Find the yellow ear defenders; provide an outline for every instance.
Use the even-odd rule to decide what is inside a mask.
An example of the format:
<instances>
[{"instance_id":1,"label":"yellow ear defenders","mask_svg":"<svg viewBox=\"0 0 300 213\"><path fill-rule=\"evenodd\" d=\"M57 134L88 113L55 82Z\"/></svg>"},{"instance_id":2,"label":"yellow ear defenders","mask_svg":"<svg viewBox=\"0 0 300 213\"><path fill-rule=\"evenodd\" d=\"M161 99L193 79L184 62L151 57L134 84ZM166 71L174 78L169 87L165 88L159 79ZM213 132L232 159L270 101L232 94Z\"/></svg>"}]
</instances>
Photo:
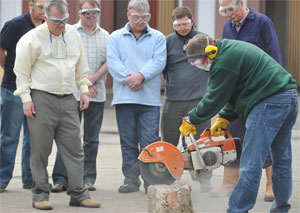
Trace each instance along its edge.
<instances>
[{"instance_id":1,"label":"yellow ear defenders","mask_svg":"<svg viewBox=\"0 0 300 213\"><path fill-rule=\"evenodd\" d=\"M210 59L214 59L216 56L218 52L218 48L217 46L213 46L215 45L215 41L212 41L211 45L209 45L209 40L207 36L207 44L208 44L205 48L205 52Z\"/></svg>"},{"instance_id":2,"label":"yellow ear defenders","mask_svg":"<svg viewBox=\"0 0 300 213\"><path fill-rule=\"evenodd\" d=\"M211 45L209 45L209 39L207 35L206 39L207 37L207 47L206 45L204 52L205 50L205 53L191 54L188 55L188 58L194 58L207 56L208 58L213 59L215 58L218 52L218 48L217 46L213 46L215 45L215 41L212 41Z\"/></svg>"}]
</instances>

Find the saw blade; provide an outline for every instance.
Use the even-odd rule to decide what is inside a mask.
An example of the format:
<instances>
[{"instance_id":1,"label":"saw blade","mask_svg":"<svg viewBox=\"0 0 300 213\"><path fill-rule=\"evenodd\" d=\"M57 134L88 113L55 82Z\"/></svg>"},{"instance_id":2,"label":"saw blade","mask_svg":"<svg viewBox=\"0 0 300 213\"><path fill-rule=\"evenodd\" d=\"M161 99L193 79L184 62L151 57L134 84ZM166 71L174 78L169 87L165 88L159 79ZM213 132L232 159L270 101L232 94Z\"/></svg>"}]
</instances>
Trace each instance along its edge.
<instances>
[{"instance_id":1,"label":"saw blade","mask_svg":"<svg viewBox=\"0 0 300 213\"><path fill-rule=\"evenodd\" d=\"M149 163L145 163L141 161L139 161L139 166L142 177L150 184L154 185L155 184L172 184L175 180L171 175L168 170L166 166L162 163L161 162Z\"/></svg>"}]
</instances>

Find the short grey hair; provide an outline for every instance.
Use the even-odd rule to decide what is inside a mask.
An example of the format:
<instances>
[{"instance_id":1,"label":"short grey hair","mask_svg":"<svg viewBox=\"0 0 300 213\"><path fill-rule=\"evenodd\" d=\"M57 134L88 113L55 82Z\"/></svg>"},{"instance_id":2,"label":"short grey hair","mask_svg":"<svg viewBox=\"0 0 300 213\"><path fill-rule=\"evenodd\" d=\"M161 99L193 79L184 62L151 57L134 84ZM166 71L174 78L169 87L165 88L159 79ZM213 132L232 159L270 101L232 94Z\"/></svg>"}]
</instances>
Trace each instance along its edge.
<instances>
[{"instance_id":1,"label":"short grey hair","mask_svg":"<svg viewBox=\"0 0 300 213\"><path fill-rule=\"evenodd\" d=\"M240 5L241 0L232 0L232 4ZM220 4L225 0L219 0L219 4Z\"/></svg>"},{"instance_id":2,"label":"short grey hair","mask_svg":"<svg viewBox=\"0 0 300 213\"><path fill-rule=\"evenodd\" d=\"M46 16L48 17L51 15L49 15L51 7L53 7L54 6L57 10L61 12L66 12L64 11L68 12L68 4L66 0L45 0L44 7L44 11Z\"/></svg>"},{"instance_id":3,"label":"short grey hair","mask_svg":"<svg viewBox=\"0 0 300 213\"><path fill-rule=\"evenodd\" d=\"M149 13L150 9L149 5L148 0L130 0L130 2L129 2L127 10L129 11L133 9L140 10L147 10Z\"/></svg>"}]
</instances>

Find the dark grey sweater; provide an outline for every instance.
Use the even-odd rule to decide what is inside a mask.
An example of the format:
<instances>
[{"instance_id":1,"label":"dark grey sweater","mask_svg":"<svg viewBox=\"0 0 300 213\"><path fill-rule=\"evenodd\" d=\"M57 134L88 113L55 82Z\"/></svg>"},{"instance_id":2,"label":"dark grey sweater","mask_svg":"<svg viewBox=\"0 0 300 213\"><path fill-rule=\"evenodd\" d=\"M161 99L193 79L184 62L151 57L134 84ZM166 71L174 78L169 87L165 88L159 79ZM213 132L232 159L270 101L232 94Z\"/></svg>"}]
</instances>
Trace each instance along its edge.
<instances>
[{"instance_id":1,"label":"dark grey sweater","mask_svg":"<svg viewBox=\"0 0 300 213\"><path fill-rule=\"evenodd\" d=\"M163 72L166 82L165 95L165 99L173 101L185 101L199 99L207 92L208 73L196 67L189 64L187 56L183 48L188 42L192 38L196 35L201 33L193 29L190 33L184 37L181 36L175 32L167 36L167 63L165 68Z\"/></svg>"}]
</instances>

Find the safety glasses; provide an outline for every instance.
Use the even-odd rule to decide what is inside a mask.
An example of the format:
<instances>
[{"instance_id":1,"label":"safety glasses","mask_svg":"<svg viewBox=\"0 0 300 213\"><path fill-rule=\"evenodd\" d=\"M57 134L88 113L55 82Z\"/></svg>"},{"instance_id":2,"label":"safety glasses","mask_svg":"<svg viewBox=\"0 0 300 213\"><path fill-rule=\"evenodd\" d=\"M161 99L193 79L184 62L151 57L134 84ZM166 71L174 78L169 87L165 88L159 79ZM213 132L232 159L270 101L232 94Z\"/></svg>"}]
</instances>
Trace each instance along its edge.
<instances>
[{"instance_id":1,"label":"safety glasses","mask_svg":"<svg viewBox=\"0 0 300 213\"><path fill-rule=\"evenodd\" d=\"M35 6L41 10L43 10L43 8L44 4L36 2L32 2L34 6Z\"/></svg>"},{"instance_id":2,"label":"safety glasses","mask_svg":"<svg viewBox=\"0 0 300 213\"><path fill-rule=\"evenodd\" d=\"M208 72L210 69L211 65L209 61L209 58L206 56L201 57L203 58L199 58L189 63L193 66L195 66L200 69Z\"/></svg>"},{"instance_id":3,"label":"safety glasses","mask_svg":"<svg viewBox=\"0 0 300 213\"><path fill-rule=\"evenodd\" d=\"M192 21L190 20L192 19L190 19L183 21L179 21L175 20L173 23L173 29L175 30L179 30L181 27L185 29L190 29Z\"/></svg>"},{"instance_id":4,"label":"safety glasses","mask_svg":"<svg viewBox=\"0 0 300 213\"><path fill-rule=\"evenodd\" d=\"M188 57L191 65L195 66L203 64L205 64L205 63L207 60L209 54L207 53L200 53L198 54L189 54Z\"/></svg>"},{"instance_id":5,"label":"safety glasses","mask_svg":"<svg viewBox=\"0 0 300 213\"><path fill-rule=\"evenodd\" d=\"M62 23L64 24L68 22L69 18L69 14L67 12L66 15L64 17L60 18L55 17L51 16L48 17L46 14L46 16L49 21L53 24L54 24L58 25Z\"/></svg>"},{"instance_id":6,"label":"safety glasses","mask_svg":"<svg viewBox=\"0 0 300 213\"><path fill-rule=\"evenodd\" d=\"M138 23L140 20L144 23L148 23L149 22L151 18L151 14L149 13L131 13L130 16L130 21L134 23Z\"/></svg>"},{"instance_id":7,"label":"safety glasses","mask_svg":"<svg viewBox=\"0 0 300 213\"><path fill-rule=\"evenodd\" d=\"M189 63L194 66L197 65L201 64L205 64L206 61L208 57L206 56L202 56L202 57L195 60Z\"/></svg>"},{"instance_id":8,"label":"safety glasses","mask_svg":"<svg viewBox=\"0 0 300 213\"><path fill-rule=\"evenodd\" d=\"M84 17L89 19L91 18L95 18L100 15L101 11L99 8L92 8L88 9L81 9L80 12Z\"/></svg>"},{"instance_id":9,"label":"safety glasses","mask_svg":"<svg viewBox=\"0 0 300 213\"><path fill-rule=\"evenodd\" d=\"M231 3L225 6L220 6L219 9L219 13L220 15L225 16L228 14L235 13L238 5L240 5L240 0L236 0L235 2L231 2Z\"/></svg>"}]
</instances>

